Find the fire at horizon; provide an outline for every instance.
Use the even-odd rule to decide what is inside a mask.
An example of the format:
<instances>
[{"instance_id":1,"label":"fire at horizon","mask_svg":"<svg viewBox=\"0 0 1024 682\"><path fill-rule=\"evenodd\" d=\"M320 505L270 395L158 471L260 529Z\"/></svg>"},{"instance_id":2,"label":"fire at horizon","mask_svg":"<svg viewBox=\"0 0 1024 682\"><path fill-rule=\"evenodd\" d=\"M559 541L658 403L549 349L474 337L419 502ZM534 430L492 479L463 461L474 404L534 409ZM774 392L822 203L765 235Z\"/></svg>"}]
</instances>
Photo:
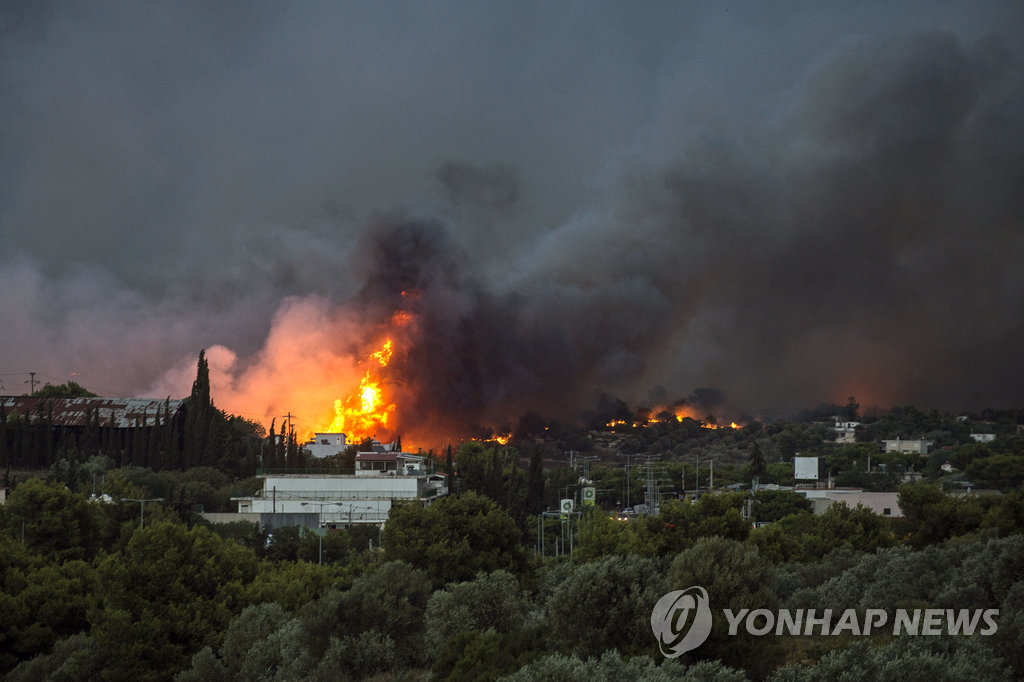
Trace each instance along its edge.
<instances>
[{"instance_id":1,"label":"fire at horizon","mask_svg":"<svg viewBox=\"0 0 1024 682\"><path fill-rule=\"evenodd\" d=\"M726 425L720 425L708 419L703 419L697 416L696 412L685 406L675 407L658 407L650 410L650 417L643 419L637 419L630 421L622 419L615 419L608 421L606 425L610 428L618 426L630 426L634 428L642 428L650 425L664 422L666 420L658 416L668 413L674 416L675 420L680 423L687 419L691 419L700 423L701 428L712 430L723 429L740 429L744 426L734 421Z\"/></svg>"}]
</instances>

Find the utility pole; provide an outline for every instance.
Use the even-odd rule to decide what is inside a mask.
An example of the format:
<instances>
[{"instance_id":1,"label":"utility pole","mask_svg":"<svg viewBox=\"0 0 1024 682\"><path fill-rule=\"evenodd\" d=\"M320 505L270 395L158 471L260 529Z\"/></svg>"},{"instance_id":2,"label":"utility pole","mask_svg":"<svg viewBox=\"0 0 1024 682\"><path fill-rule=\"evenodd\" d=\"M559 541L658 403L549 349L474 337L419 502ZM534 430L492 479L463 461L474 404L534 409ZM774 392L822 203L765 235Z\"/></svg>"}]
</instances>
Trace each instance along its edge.
<instances>
[{"instance_id":1,"label":"utility pole","mask_svg":"<svg viewBox=\"0 0 1024 682\"><path fill-rule=\"evenodd\" d=\"M128 498L122 497L120 501L124 502L128 501L140 503L140 531L144 526L144 504L147 502L160 502L164 501L164 498Z\"/></svg>"},{"instance_id":2,"label":"utility pole","mask_svg":"<svg viewBox=\"0 0 1024 682\"><path fill-rule=\"evenodd\" d=\"M30 397L34 395L35 388L34 387L36 382L35 378L36 372L28 372L31 378L23 383L30 384Z\"/></svg>"},{"instance_id":3,"label":"utility pole","mask_svg":"<svg viewBox=\"0 0 1024 682\"><path fill-rule=\"evenodd\" d=\"M626 508L630 508L630 455L627 454L626 475L626 492L625 496L626 500Z\"/></svg>"}]
</instances>

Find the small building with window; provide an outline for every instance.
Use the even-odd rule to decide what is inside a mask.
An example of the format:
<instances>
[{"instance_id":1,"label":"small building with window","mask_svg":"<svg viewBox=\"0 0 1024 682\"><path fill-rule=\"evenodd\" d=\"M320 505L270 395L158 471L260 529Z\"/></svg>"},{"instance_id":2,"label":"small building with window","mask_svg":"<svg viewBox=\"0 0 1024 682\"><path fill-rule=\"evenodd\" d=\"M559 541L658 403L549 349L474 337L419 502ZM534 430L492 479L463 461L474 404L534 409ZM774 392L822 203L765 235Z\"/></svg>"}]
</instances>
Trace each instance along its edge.
<instances>
[{"instance_id":1,"label":"small building with window","mask_svg":"<svg viewBox=\"0 0 1024 682\"><path fill-rule=\"evenodd\" d=\"M304 445L305 450L313 457L319 459L333 456L344 451L348 446L345 433L315 433Z\"/></svg>"},{"instance_id":2,"label":"small building with window","mask_svg":"<svg viewBox=\"0 0 1024 682\"><path fill-rule=\"evenodd\" d=\"M884 452L891 452L927 455L934 442L922 439L907 439L895 438L897 439L882 440Z\"/></svg>"},{"instance_id":3,"label":"small building with window","mask_svg":"<svg viewBox=\"0 0 1024 682\"><path fill-rule=\"evenodd\" d=\"M421 476L425 474L423 456L406 453L386 452L359 452L355 458L355 476Z\"/></svg>"}]
</instances>

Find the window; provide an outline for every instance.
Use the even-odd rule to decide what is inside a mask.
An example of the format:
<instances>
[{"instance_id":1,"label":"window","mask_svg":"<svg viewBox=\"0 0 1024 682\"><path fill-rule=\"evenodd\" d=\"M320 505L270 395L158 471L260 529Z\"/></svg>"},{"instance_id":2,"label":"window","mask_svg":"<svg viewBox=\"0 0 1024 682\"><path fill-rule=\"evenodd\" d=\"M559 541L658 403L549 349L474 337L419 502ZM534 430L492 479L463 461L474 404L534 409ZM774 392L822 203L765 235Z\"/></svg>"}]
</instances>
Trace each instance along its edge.
<instances>
[{"instance_id":1,"label":"window","mask_svg":"<svg viewBox=\"0 0 1024 682\"><path fill-rule=\"evenodd\" d=\"M883 511L883 515L888 516L892 515L891 514L891 508L884 508Z\"/></svg>"}]
</instances>

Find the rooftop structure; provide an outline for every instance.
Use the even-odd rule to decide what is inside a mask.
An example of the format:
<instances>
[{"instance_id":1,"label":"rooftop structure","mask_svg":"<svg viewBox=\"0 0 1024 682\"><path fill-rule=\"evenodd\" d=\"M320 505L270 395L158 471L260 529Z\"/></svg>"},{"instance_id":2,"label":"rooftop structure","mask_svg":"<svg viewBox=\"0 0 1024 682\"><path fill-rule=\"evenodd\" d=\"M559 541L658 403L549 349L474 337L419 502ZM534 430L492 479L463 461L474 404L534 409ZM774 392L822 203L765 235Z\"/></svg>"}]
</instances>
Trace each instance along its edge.
<instances>
[{"instance_id":1,"label":"rooftop structure","mask_svg":"<svg viewBox=\"0 0 1024 682\"><path fill-rule=\"evenodd\" d=\"M41 415L47 419L52 419L53 427L85 427L89 414L97 414L100 427L128 429L140 425L155 426L158 412L165 418L164 411L169 405L171 416L177 413L183 401L179 400L155 400L151 399L91 397L83 398L45 398L21 396L0 396L0 404L8 420L12 417Z\"/></svg>"}]
</instances>

